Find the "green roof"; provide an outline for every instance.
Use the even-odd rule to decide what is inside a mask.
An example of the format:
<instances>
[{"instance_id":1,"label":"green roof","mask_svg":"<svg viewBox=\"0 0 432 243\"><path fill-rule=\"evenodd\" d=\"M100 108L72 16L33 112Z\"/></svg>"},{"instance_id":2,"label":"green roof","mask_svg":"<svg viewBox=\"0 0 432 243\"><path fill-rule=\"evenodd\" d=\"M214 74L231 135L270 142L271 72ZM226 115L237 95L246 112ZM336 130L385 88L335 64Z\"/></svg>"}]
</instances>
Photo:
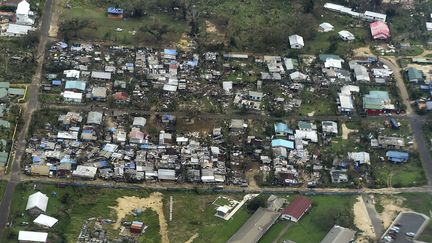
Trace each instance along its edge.
<instances>
[{"instance_id":1,"label":"green roof","mask_svg":"<svg viewBox=\"0 0 432 243\"><path fill-rule=\"evenodd\" d=\"M412 67L411 66L408 70L408 76L409 80L422 80L423 78L423 73L422 71Z\"/></svg>"},{"instance_id":2,"label":"green roof","mask_svg":"<svg viewBox=\"0 0 432 243\"><path fill-rule=\"evenodd\" d=\"M0 88L9 88L10 87L10 83L8 82L0 82Z\"/></svg>"},{"instance_id":3,"label":"green roof","mask_svg":"<svg viewBox=\"0 0 432 243\"><path fill-rule=\"evenodd\" d=\"M320 61L324 62L328 59L329 59L344 60L337 55L331 54L320 54L319 57Z\"/></svg>"},{"instance_id":4,"label":"green roof","mask_svg":"<svg viewBox=\"0 0 432 243\"><path fill-rule=\"evenodd\" d=\"M368 95L367 93L363 98L363 107L366 109L371 109L378 110L385 109L386 106L391 105L390 103L390 99L389 94L387 91L370 91Z\"/></svg>"},{"instance_id":5,"label":"green roof","mask_svg":"<svg viewBox=\"0 0 432 243\"><path fill-rule=\"evenodd\" d=\"M25 92L25 89L17 88L9 88L8 90L8 94L13 95L24 96Z\"/></svg>"}]
</instances>

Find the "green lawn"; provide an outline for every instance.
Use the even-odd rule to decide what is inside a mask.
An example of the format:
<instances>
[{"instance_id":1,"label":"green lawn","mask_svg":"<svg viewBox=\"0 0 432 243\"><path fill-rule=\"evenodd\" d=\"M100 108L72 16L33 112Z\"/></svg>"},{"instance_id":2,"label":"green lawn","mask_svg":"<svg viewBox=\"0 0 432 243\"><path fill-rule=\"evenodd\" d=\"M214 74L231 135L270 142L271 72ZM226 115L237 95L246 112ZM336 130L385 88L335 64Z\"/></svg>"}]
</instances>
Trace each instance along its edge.
<instances>
[{"instance_id":1,"label":"green lawn","mask_svg":"<svg viewBox=\"0 0 432 243\"><path fill-rule=\"evenodd\" d=\"M313 93L309 91L304 91L304 93L300 96L303 101L298 111L301 115L307 116L309 114L313 113L313 115L335 115L337 110L336 101L331 95L316 95Z\"/></svg>"},{"instance_id":2,"label":"green lawn","mask_svg":"<svg viewBox=\"0 0 432 243\"><path fill-rule=\"evenodd\" d=\"M126 44L138 44L144 41L149 41L153 44L160 45L167 44L173 41L178 41L182 34L187 32L189 28L185 22L177 20L169 14L160 11L156 12L149 11L146 16L138 18L124 18L123 20L108 18L106 12L106 8L110 5L105 2L101 3L91 0L74 0L70 1L73 8L63 10L62 22L65 23L72 19L77 19L88 22L86 26L76 31L71 31L68 36L73 39L94 40L103 40ZM140 31L140 27L152 25L156 23L160 26L167 25L168 31L161 40L153 40L149 33ZM119 27L123 31L116 31ZM132 31L137 31L134 36Z\"/></svg>"},{"instance_id":3,"label":"green lawn","mask_svg":"<svg viewBox=\"0 0 432 243\"><path fill-rule=\"evenodd\" d=\"M198 236L194 241L194 243L198 242L226 242L243 224L249 218L250 214L244 205L228 222L213 215L216 213L216 206L211 203L220 195L216 194L198 194L190 192L183 192L179 193L175 192L171 193L164 193L164 203L166 215L169 215L169 196L173 196L173 220L168 222L169 236L170 242L184 242L198 232ZM241 200L242 195L234 194L227 195L227 197L237 200Z\"/></svg>"},{"instance_id":4,"label":"green lawn","mask_svg":"<svg viewBox=\"0 0 432 243\"><path fill-rule=\"evenodd\" d=\"M296 242L320 242L332 227L336 224L354 229L353 220L353 213L352 208L356 200L354 196L311 196L313 203L312 209L297 223L294 223L281 238L279 242L286 240L292 240ZM262 243L271 243L283 229L286 224L286 222L279 221L277 224L273 225L260 241Z\"/></svg>"},{"instance_id":5,"label":"green lawn","mask_svg":"<svg viewBox=\"0 0 432 243\"><path fill-rule=\"evenodd\" d=\"M391 187L406 187L423 185L427 182L426 179L421 162L417 157L411 155L411 157L407 163L399 165L386 162L376 162L373 166L375 180L375 184L379 186L387 186L389 182L389 175L391 178Z\"/></svg>"}]
</instances>

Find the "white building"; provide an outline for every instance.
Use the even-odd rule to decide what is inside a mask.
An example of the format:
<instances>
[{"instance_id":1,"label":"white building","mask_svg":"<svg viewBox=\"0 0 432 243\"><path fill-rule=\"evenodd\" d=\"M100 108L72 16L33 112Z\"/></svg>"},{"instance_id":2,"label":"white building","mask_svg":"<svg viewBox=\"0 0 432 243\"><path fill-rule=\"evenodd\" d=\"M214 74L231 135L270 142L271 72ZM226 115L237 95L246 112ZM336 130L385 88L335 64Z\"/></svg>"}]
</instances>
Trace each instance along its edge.
<instances>
[{"instance_id":1,"label":"white building","mask_svg":"<svg viewBox=\"0 0 432 243\"><path fill-rule=\"evenodd\" d=\"M33 28L32 26L16 24L9 24L7 30L5 34L7 36L14 37L18 37L23 36L28 34L28 32L33 30Z\"/></svg>"},{"instance_id":2,"label":"white building","mask_svg":"<svg viewBox=\"0 0 432 243\"><path fill-rule=\"evenodd\" d=\"M25 25L32 25L34 24L34 20L29 17L34 15L32 11L30 11L30 5L26 0L22 0L17 6L16 13L16 24Z\"/></svg>"},{"instance_id":3,"label":"white building","mask_svg":"<svg viewBox=\"0 0 432 243\"><path fill-rule=\"evenodd\" d=\"M96 173L97 173L97 169L96 167L88 166L78 165L76 169L76 170L73 171L72 175L75 177L77 177L85 179L95 179Z\"/></svg>"},{"instance_id":4,"label":"white building","mask_svg":"<svg viewBox=\"0 0 432 243\"><path fill-rule=\"evenodd\" d=\"M46 228L50 228L55 225L58 221L56 218L51 217L44 214L40 214L33 222L36 224Z\"/></svg>"},{"instance_id":5,"label":"white building","mask_svg":"<svg viewBox=\"0 0 432 243\"><path fill-rule=\"evenodd\" d=\"M322 22L319 26L319 30L322 32L329 32L334 30L334 26L329 23L325 22L323 24Z\"/></svg>"},{"instance_id":6,"label":"white building","mask_svg":"<svg viewBox=\"0 0 432 243\"><path fill-rule=\"evenodd\" d=\"M290 37L289 35L289 40L291 48L296 49L300 49L304 47L304 42L303 37L302 37L298 35L291 35Z\"/></svg>"},{"instance_id":7,"label":"white building","mask_svg":"<svg viewBox=\"0 0 432 243\"><path fill-rule=\"evenodd\" d=\"M25 231L19 231L18 237L18 241L21 242L47 242L48 234L49 233L43 232Z\"/></svg>"},{"instance_id":8,"label":"white building","mask_svg":"<svg viewBox=\"0 0 432 243\"><path fill-rule=\"evenodd\" d=\"M81 103L83 98L83 97L82 93L79 93L71 91L66 91L64 92L63 93L63 97L66 102L79 103Z\"/></svg>"},{"instance_id":9,"label":"white building","mask_svg":"<svg viewBox=\"0 0 432 243\"><path fill-rule=\"evenodd\" d=\"M26 211L29 211L29 213L34 214L39 214L45 212L47 207L48 201L48 197L44 194L40 192L37 192L29 196L26 207Z\"/></svg>"},{"instance_id":10,"label":"white building","mask_svg":"<svg viewBox=\"0 0 432 243\"><path fill-rule=\"evenodd\" d=\"M341 30L343 31L338 32L340 38L345 41L351 41L355 39L355 36L350 32L346 30Z\"/></svg>"}]
</instances>

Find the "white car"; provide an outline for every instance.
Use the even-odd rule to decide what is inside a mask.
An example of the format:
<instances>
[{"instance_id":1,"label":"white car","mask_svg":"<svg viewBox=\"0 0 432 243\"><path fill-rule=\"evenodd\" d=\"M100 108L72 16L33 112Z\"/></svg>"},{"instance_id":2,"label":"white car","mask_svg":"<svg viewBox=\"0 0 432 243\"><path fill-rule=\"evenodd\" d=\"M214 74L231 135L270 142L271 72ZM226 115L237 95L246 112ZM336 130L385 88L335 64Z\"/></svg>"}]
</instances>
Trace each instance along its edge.
<instances>
[{"instance_id":1,"label":"white car","mask_svg":"<svg viewBox=\"0 0 432 243\"><path fill-rule=\"evenodd\" d=\"M407 231L406 236L413 237L416 235L414 232L408 232Z\"/></svg>"}]
</instances>

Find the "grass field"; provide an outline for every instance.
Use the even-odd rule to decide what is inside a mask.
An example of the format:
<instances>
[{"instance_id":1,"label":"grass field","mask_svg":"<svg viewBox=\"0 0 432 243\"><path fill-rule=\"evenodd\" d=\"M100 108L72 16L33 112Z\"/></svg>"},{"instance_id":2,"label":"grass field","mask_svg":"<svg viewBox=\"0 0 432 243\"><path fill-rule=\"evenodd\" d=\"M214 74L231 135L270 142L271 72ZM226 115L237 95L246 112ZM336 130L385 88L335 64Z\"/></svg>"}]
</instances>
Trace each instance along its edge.
<instances>
[{"instance_id":1,"label":"grass field","mask_svg":"<svg viewBox=\"0 0 432 243\"><path fill-rule=\"evenodd\" d=\"M171 242L184 242L197 233L198 237L194 241L194 243L198 242L213 242L211 243L225 242L242 226L245 221L249 218L250 214L244 205L228 222L215 216L214 217L216 206L211 203L220 195L216 194L199 194L187 192L171 193L164 193L164 203L166 215L169 215L169 196L173 196L173 220L168 222L169 234L169 238ZM242 195L235 194L231 194L226 196L236 200L241 200Z\"/></svg>"},{"instance_id":2,"label":"grass field","mask_svg":"<svg viewBox=\"0 0 432 243\"><path fill-rule=\"evenodd\" d=\"M424 185L427 181L423 169L421 162L418 158L410 158L409 162L402 165L392 164L385 162L377 162L373 168L375 176L375 185L388 186L390 183L392 187L404 187L417 186Z\"/></svg>"},{"instance_id":3,"label":"grass field","mask_svg":"<svg viewBox=\"0 0 432 243\"><path fill-rule=\"evenodd\" d=\"M303 114L301 115L307 116L308 114L319 115L335 115L337 110L337 108L335 100L331 95L319 96L309 91L305 91L302 95L301 97L303 101L298 111L298 113Z\"/></svg>"},{"instance_id":4,"label":"grass field","mask_svg":"<svg viewBox=\"0 0 432 243\"><path fill-rule=\"evenodd\" d=\"M60 220L49 232L49 241L54 242L75 242L82 226L86 219L93 217L116 220L116 213L109 207L117 205L116 199L125 196L147 197L152 192L145 190L101 189L77 187L58 188L54 185L38 184L36 189L46 194L49 198L48 206L46 214ZM164 212L165 218L169 220L169 197L173 195L173 220L168 222L168 235L171 242L184 242L198 232L198 236L194 242L226 242L241 226L250 217L250 213L244 206L228 221L215 217L216 207L212 203L220 194L199 194L191 192L163 192ZM11 220L14 226L7 229L1 242L16 242L18 230L42 230L32 223L33 218L24 212L28 196L36 191L31 183L18 184L11 208ZM140 216L127 215L124 221L141 220L149 227L140 239L144 242L161 242L161 236L159 232L160 227L158 216L155 211L146 208ZM118 235L118 231L108 225L103 227L112 239ZM231 194L226 196L233 199L240 200L243 195ZM28 226L22 226L22 222L29 222ZM0 183L0 191L3 187L3 183Z\"/></svg>"},{"instance_id":5,"label":"grass field","mask_svg":"<svg viewBox=\"0 0 432 243\"><path fill-rule=\"evenodd\" d=\"M188 27L186 23L178 20L166 13L160 12L150 13L145 16L140 18L126 18L122 20L116 19L108 18L106 13L107 3L98 4L98 1L86 0L73 0L71 1L72 9L63 9L62 23L65 23L73 19L78 19L82 21L88 21L89 24L73 33L69 33L72 39L95 40L113 42L127 44L138 44L144 40L156 46L163 45L167 45L174 41L178 41L183 33L188 32ZM140 27L151 25L155 23L168 26L168 33L160 40L152 40L149 33L140 31ZM116 31L119 27L123 31ZM134 36L133 31L137 31Z\"/></svg>"},{"instance_id":6,"label":"grass field","mask_svg":"<svg viewBox=\"0 0 432 243\"><path fill-rule=\"evenodd\" d=\"M285 234L280 238L278 242L282 242L284 240L292 240L296 242L320 242L331 228L335 224L355 229L353 223L353 214L352 209L356 200L354 196L311 196L313 203L312 208L298 223L294 223L290 226ZM263 237L260 241L260 243L271 243L283 229L287 223L279 220L278 223L272 226L268 232Z\"/></svg>"},{"instance_id":7,"label":"grass field","mask_svg":"<svg viewBox=\"0 0 432 243\"><path fill-rule=\"evenodd\" d=\"M64 188L58 188L53 185L38 185L38 189L49 197L48 205L46 214L60 220L50 231L49 238L50 242L75 242L82 225L87 218L94 217L115 219L115 213L107 206L116 206L116 198L124 196L132 196L145 197L149 195L148 191L98 189L82 188L74 188L70 187ZM36 191L33 188L33 184L29 183L18 184L11 207L11 219L14 227L7 229L1 242L16 242L17 236L19 230L40 230L40 228L32 223L33 218L25 213L24 214L28 196ZM148 216L145 222L150 225L154 226L158 225L158 219L154 213L145 211L144 215ZM150 239L160 238L158 230L155 232L151 227L144 236ZM113 230L108 232L108 235L116 235L117 231ZM24 222L31 223L27 226L20 226ZM161 239L151 241L156 243Z\"/></svg>"}]
</instances>

